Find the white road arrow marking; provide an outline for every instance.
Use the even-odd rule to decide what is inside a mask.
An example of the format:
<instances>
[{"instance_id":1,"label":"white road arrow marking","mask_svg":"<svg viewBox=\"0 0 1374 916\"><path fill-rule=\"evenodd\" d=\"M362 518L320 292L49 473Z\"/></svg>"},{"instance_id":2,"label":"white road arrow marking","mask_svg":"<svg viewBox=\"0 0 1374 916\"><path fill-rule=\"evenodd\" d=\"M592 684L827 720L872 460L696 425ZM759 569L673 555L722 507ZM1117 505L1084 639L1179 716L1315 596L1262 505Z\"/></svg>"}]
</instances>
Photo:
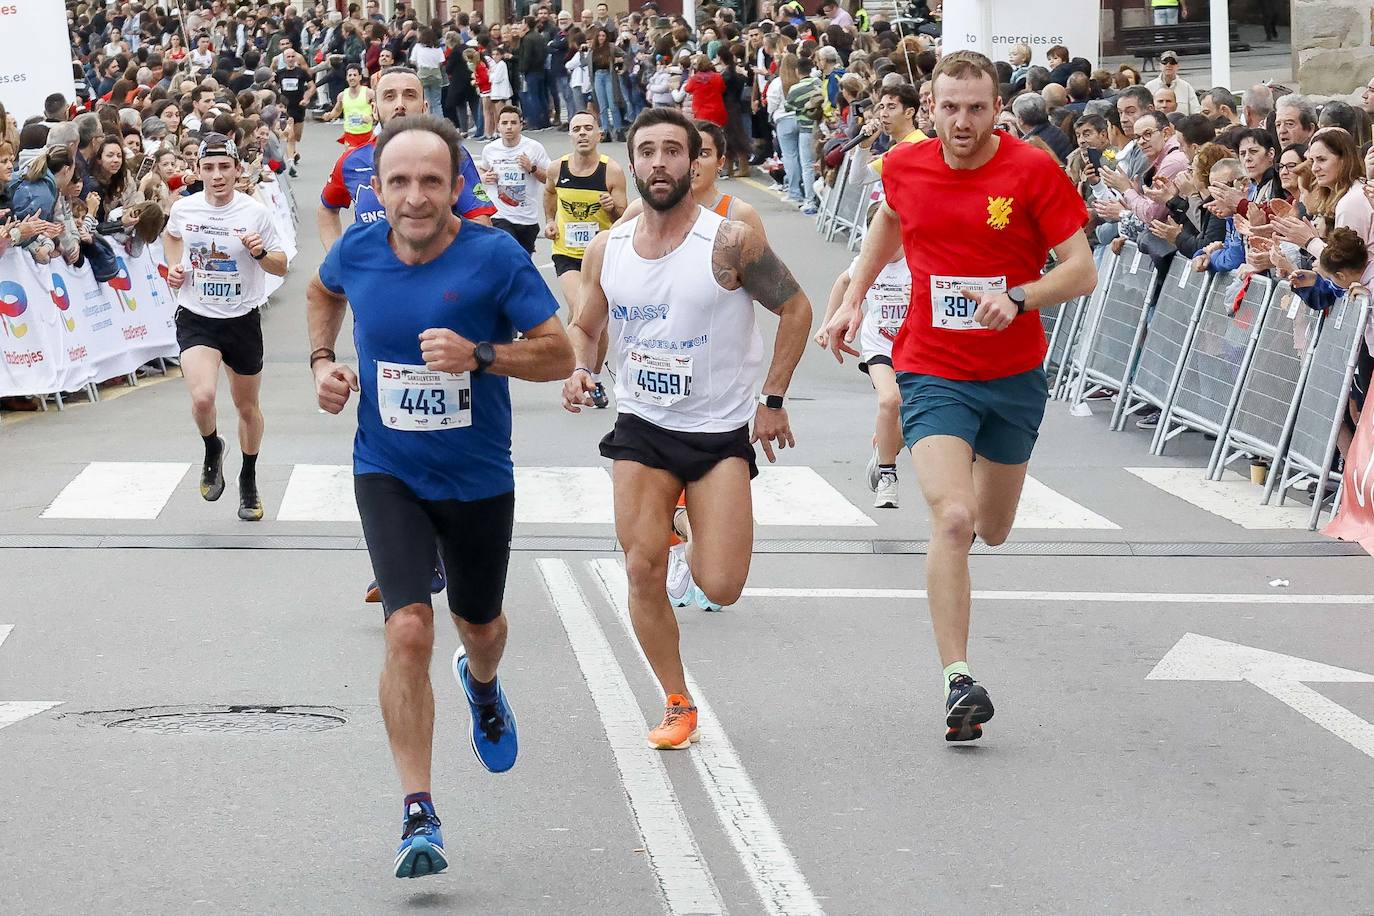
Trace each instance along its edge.
<instances>
[{"instance_id":1,"label":"white road arrow marking","mask_svg":"<svg viewBox=\"0 0 1374 916\"><path fill-rule=\"evenodd\" d=\"M32 716L38 714L61 704L61 701L12 701L8 702L0 701L0 730ZM0 647L13 630L13 625L0 625Z\"/></svg>"},{"instance_id":2,"label":"white road arrow marking","mask_svg":"<svg viewBox=\"0 0 1374 916\"><path fill-rule=\"evenodd\" d=\"M1374 682L1374 675L1229 642L1187 632L1146 677L1151 680L1224 681L1248 681L1374 759L1374 725L1301 682Z\"/></svg>"}]
</instances>

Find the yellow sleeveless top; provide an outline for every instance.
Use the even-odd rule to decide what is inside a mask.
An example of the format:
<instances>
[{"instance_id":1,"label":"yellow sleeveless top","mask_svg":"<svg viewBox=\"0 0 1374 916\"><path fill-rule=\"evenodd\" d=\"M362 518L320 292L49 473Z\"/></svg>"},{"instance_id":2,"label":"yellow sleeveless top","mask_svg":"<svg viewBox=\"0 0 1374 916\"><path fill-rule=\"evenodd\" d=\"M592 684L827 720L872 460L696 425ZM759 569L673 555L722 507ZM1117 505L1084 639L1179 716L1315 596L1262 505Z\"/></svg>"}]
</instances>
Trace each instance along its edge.
<instances>
[{"instance_id":1,"label":"yellow sleeveless top","mask_svg":"<svg viewBox=\"0 0 1374 916\"><path fill-rule=\"evenodd\" d=\"M351 90L346 89L342 95L343 122L345 133L354 134L370 134L374 128L372 103L368 100L366 88L360 86L357 97L352 96Z\"/></svg>"},{"instance_id":2,"label":"yellow sleeveless top","mask_svg":"<svg viewBox=\"0 0 1374 916\"><path fill-rule=\"evenodd\" d=\"M609 229L614 221L601 207L600 196L608 191L607 176L608 157L604 154L599 157L598 166L590 176L576 176L569 170L569 156L562 157L558 162L555 190L557 200L556 223L558 231L552 250L552 254L581 259L596 233Z\"/></svg>"}]
</instances>

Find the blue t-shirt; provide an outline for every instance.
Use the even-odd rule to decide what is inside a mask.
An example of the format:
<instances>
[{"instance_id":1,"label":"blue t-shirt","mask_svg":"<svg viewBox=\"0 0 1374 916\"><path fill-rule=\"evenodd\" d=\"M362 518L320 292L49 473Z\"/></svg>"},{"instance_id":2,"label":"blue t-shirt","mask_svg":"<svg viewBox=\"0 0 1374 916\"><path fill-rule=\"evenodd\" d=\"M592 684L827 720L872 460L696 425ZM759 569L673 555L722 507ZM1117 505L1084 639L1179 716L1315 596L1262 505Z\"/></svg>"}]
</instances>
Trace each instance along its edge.
<instances>
[{"instance_id":1,"label":"blue t-shirt","mask_svg":"<svg viewBox=\"0 0 1374 916\"><path fill-rule=\"evenodd\" d=\"M486 373L471 373L471 426L417 431L394 430L383 423L378 405L378 361L422 366L419 335L429 328L448 328L471 342L512 342L515 330L528 331L558 313L558 304L524 249L508 233L465 220L451 245L434 262L408 267L397 258L388 241L389 223L354 223L330 250L318 271L324 287L348 298L354 314L354 337L359 363L358 428L354 444L354 474L382 473L398 478L424 500L477 500L508 493L515 489L511 452L511 407L507 377Z\"/></svg>"},{"instance_id":2,"label":"blue t-shirt","mask_svg":"<svg viewBox=\"0 0 1374 916\"><path fill-rule=\"evenodd\" d=\"M345 152L339 159L321 194L322 204L337 211L353 205L356 224L386 220L385 209L371 186L374 169L375 141L362 146ZM488 197L472 159L465 149L461 149L460 171L464 181L464 187L454 208L454 213L468 219L495 214L497 210Z\"/></svg>"}]
</instances>

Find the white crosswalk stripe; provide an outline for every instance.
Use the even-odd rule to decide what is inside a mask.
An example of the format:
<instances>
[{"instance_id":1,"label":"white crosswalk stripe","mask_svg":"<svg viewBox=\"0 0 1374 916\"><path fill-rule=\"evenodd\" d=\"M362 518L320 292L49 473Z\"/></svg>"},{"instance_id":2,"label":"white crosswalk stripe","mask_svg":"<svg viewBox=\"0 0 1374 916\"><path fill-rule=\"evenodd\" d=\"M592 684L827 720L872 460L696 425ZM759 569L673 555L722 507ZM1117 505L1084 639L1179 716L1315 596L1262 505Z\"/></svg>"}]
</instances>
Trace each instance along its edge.
<instances>
[{"instance_id":1,"label":"white crosswalk stripe","mask_svg":"<svg viewBox=\"0 0 1374 916\"><path fill-rule=\"evenodd\" d=\"M1018 529L1080 529L1119 530L1119 526L1049 487L1033 477L1027 476L1024 483L1014 527Z\"/></svg>"},{"instance_id":2,"label":"white crosswalk stripe","mask_svg":"<svg viewBox=\"0 0 1374 916\"><path fill-rule=\"evenodd\" d=\"M294 466L276 518L280 521L360 521L354 496L352 467L345 465L315 465L299 464Z\"/></svg>"},{"instance_id":3,"label":"white crosswalk stripe","mask_svg":"<svg viewBox=\"0 0 1374 916\"><path fill-rule=\"evenodd\" d=\"M191 466L187 463L139 462L92 462L85 467L58 495L41 514L44 519L156 519Z\"/></svg>"},{"instance_id":4,"label":"white crosswalk stripe","mask_svg":"<svg viewBox=\"0 0 1374 916\"><path fill-rule=\"evenodd\" d=\"M171 462L91 462L76 475L41 514L44 519L157 519L172 498L197 498L189 487L180 496L177 491L191 464ZM755 523L761 526L793 529L813 527L873 528L877 518L896 519L897 513L866 512L849 497L869 496L861 481L833 483L813 468L806 466L762 467L751 488ZM610 469L598 466L516 467L516 522L520 524L570 524L612 526L615 522ZM278 510L268 517L283 522L359 522L353 491L353 473L350 465L297 464L292 467ZM1027 477L1016 521L1017 529L1118 530L1119 525L1031 477ZM1200 507L1215 512L1209 504Z\"/></svg>"},{"instance_id":5,"label":"white crosswalk stripe","mask_svg":"<svg viewBox=\"0 0 1374 916\"><path fill-rule=\"evenodd\" d=\"M875 526L875 522L851 503L811 467L762 467L752 486L754 516L759 525L806 526Z\"/></svg>"},{"instance_id":6,"label":"white crosswalk stripe","mask_svg":"<svg viewBox=\"0 0 1374 916\"><path fill-rule=\"evenodd\" d=\"M603 467L516 467L516 523L548 523L614 524L611 477Z\"/></svg>"},{"instance_id":7,"label":"white crosswalk stripe","mask_svg":"<svg viewBox=\"0 0 1374 916\"><path fill-rule=\"evenodd\" d=\"M1219 481L1207 480L1205 468L1141 467L1124 469L1153 486L1198 508L1250 530L1285 529L1306 529L1310 507L1290 504L1281 507L1275 504L1265 506L1261 502L1261 488L1242 478L1231 476Z\"/></svg>"}]
</instances>

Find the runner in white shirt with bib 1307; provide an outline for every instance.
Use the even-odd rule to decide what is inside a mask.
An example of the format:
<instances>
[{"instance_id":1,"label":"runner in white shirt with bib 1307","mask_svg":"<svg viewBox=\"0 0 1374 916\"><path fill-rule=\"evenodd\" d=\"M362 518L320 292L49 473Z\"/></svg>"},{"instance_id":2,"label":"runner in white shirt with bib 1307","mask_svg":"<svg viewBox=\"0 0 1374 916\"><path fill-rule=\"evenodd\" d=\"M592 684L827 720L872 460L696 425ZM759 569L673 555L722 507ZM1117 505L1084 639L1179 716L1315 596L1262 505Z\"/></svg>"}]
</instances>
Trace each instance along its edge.
<instances>
[{"instance_id":1,"label":"runner in white shirt with bib 1307","mask_svg":"<svg viewBox=\"0 0 1374 916\"><path fill-rule=\"evenodd\" d=\"M220 366L224 367L238 416L238 435L244 458L241 473L239 518L254 522L264 516L256 485L255 468L264 428L259 399L264 350L259 307L267 301L267 274L285 276L288 261L265 205L234 188L242 170L234 142L222 134L210 133L200 144L197 168L205 190L174 202L164 236L169 286L176 291L178 306L175 318L182 372L192 397L192 412L205 446L200 492L207 501L217 500L224 490L223 461L224 441L217 435L216 396Z\"/></svg>"}]
</instances>

